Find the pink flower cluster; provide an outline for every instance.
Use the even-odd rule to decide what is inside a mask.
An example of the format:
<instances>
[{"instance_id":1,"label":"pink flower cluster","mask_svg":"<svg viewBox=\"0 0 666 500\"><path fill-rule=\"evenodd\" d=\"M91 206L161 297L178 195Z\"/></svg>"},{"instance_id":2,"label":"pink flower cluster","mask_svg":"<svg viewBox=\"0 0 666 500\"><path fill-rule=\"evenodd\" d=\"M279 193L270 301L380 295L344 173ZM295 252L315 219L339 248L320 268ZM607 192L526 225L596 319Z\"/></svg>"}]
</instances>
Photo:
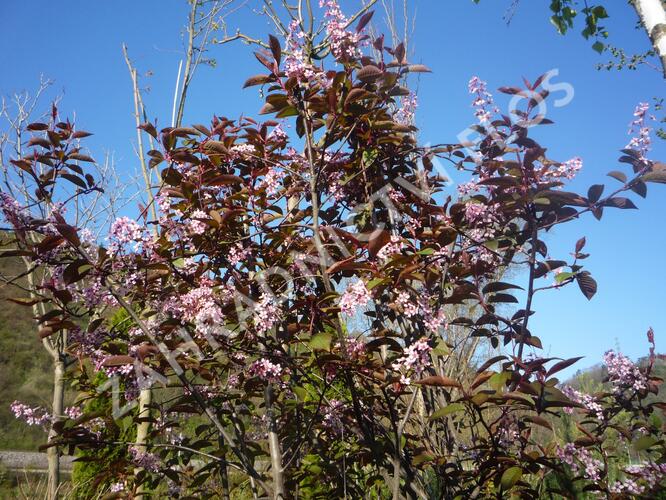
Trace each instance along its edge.
<instances>
[{"instance_id":1,"label":"pink flower cluster","mask_svg":"<svg viewBox=\"0 0 666 500\"><path fill-rule=\"evenodd\" d=\"M325 9L325 16L327 20L326 29L330 44L331 52L338 61L354 58L358 56L360 52L358 46L362 37L357 33L346 30L348 21L342 12L338 4L337 0L320 0L320 7Z\"/></svg>"},{"instance_id":2,"label":"pink flower cluster","mask_svg":"<svg viewBox=\"0 0 666 500\"><path fill-rule=\"evenodd\" d=\"M359 338L349 337L345 338L344 352L345 356L353 360L361 357L365 354L366 350L366 345L364 341ZM335 345L340 350L341 346L339 342Z\"/></svg>"},{"instance_id":3,"label":"pink flower cluster","mask_svg":"<svg viewBox=\"0 0 666 500\"><path fill-rule=\"evenodd\" d=\"M186 222L186 226L187 230L190 235L199 235L203 234L206 230L208 226L203 220L209 219L208 214L200 209L197 209L192 212Z\"/></svg>"},{"instance_id":4,"label":"pink flower cluster","mask_svg":"<svg viewBox=\"0 0 666 500\"><path fill-rule=\"evenodd\" d=\"M371 300L371 295L364 282L362 281L357 281L356 283L350 284L342 295L339 300L339 305L342 312L352 317L356 312L358 308L366 306Z\"/></svg>"},{"instance_id":5,"label":"pink flower cluster","mask_svg":"<svg viewBox=\"0 0 666 500\"><path fill-rule=\"evenodd\" d=\"M259 185L260 188L265 188L267 196L275 196L280 190L282 186L281 182L285 176L285 172L276 168L277 167L271 167L268 171L264 177L263 181Z\"/></svg>"},{"instance_id":6,"label":"pink flower cluster","mask_svg":"<svg viewBox=\"0 0 666 500\"><path fill-rule=\"evenodd\" d=\"M117 482L110 485L109 490L110 493L119 493L124 491L126 486L124 482Z\"/></svg>"},{"instance_id":7,"label":"pink flower cluster","mask_svg":"<svg viewBox=\"0 0 666 500\"><path fill-rule=\"evenodd\" d=\"M224 320L224 315L218 303L217 296L213 288L207 283L202 283L199 287L191 290L184 295L168 302L164 304L165 311L171 313L175 317L193 323L198 333L205 337L217 334Z\"/></svg>"},{"instance_id":8,"label":"pink flower cluster","mask_svg":"<svg viewBox=\"0 0 666 500\"><path fill-rule=\"evenodd\" d=\"M458 192L460 196L466 196L472 193L478 192L480 188L478 181L470 181L465 183L461 183L457 188Z\"/></svg>"},{"instance_id":9,"label":"pink flower cluster","mask_svg":"<svg viewBox=\"0 0 666 500\"><path fill-rule=\"evenodd\" d=\"M268 140L273 142L282 143L287 141L288 137L281 124L277 124L267 137Z\"/></svg>"},{"instance_id":10,"label":"pink flower cluster","mask_svg":"<svg viewBox=\"0 0 666 500\"><path fill-rule=\"evenodd\" d=\"M308 62L305 55L302 42L301 41L305 36L299 25L298 21L294 20L289 24L289 32L286 39L288 52L284 60L285 73L288 78L293 78L300 82L308 82L319 83L325 88L329 86L329 81L323 72Z\"/></svg>"},{"instance_id":11,"label":"pink flower cluster","mask_svg":"<svg viewBox=\"0 0 666 500\"><path fill-rule=\"evenodd\" d=\"M142 451L136 446L131 446L129 449L130 456L133 463L137 466L147 470L151 472L155 472L159 471L160 467L160 460L158 456L154 454Z\"/></svg>"},{"instance_id":12,"label":"pink flower cluster","mask_svg":"<svg viewBox=\"0 0 666 500\"><path fill-rule=\"evenodd\" d=\"M229 148L229 153L233 159L243 159L254 156L256 153L255 147L252 144L245 143L241 144L235 144Z\"/></svg>"},{"instance_id":13,"label":"pink flower cluster","mask_svg":"<svg viewBox=\"0 0 666 500\"><path fill-rule=\"evenodd\" d=\"M396 235L392 235L390 241L385 245L378 251L377 256L379 260L385 263L389 260L391 256L402 253L401 252L406 246L400 237Z\"/></svg>"},{"instance_id":14,"label":"pink flower cluster","mask_svg":"<svg viewBox=\"0 0 666 500\"><path fill-rule=\"evenodd\" d=\"M588 479L592 481L599 481L601 472L604 466L602 461L594 458L591 452L586 448L578 448L572 443L567 443L563 448L558 446L556 453L559 459L564 463L570 466L574 474L581 472Z\"/></svg>"},{"instance_id":15,"label":"pink flower cluster","mask_svg":"<svg viewBox=\"0 0 666 500\"><path fill-rule=\"evenodd\" d=\"M610 493L620 494L641 495L649 491L654 490L656 486L660 484L666 474L666 464L657 464L653 462L648 462L640 464L631 465L624 468L624 472L632 477L628 477L621 481L617 481L609 487ZM638 484L641 480L646 484Z\"/></svg>"},{"instance_id":16,"label":"pink flower cluster","mask_svg":"<svg viewBox=\"0 0 666 500\"><path fill-rule=\"evenodd\" d=\"M416 94L410 91L410 94L401 98L401 107L396 112L393 119L398 123L404 125L412 125L414 122L415 113L418 106L418 100Z\"/></svg>"},{"instance_id":17,"label":"pink flower cluster","mask_svg":"<svg viewBox=\"0 0 666 500\"><path fill-rule=\"evenodd\" d=\"M332 398L324 408L322 422L325 427L337 434L340 434L343 430L343 423L340 414L344 412L346 405L341 401Z\"/></svg>"},{"instance_id":18,"label":"pink flower cluster","mask_svg":"<svg viewBox=\"0 0 666 500\"><path fill-rule=\"evenodd\" d=\"M71 407L67 407L64 411L65 415L69 418L73 420L75 420L79 418L83 415L83 410L79 407L73 406Z\"/></svg>"},{"instance_id":19,"label":"pink flower cluster","mask_svg":"<svg viewBox=\"0 0 666 500\"><path fill-rule=\"evenodd\" d=\"M521 438L520 429L516 420L511 418L502 418L499 423L496 432L499 445L504 448L507 449L520 444L521 442Z\"/></svg>"},{"instance_id":20,"label":"pink flower cluster","mask_svg":"<svg viewBox=\"0 0 666 500\"><path fill-rule=\"evenodd\" d=\"M258 303L255 304L254 313L254 325L257 334L263 334L269 331L280 319L280 310L273 297L267 294L262 294Z\"/></svg>"},{"instance_id":21,"label":"pink flower cluster","mask_svg":"<svg viewBox=\"0 0 666 500\"><path fill-rule=\"evenodd\" d=\"M247 259L252 253L251 249L243 247L242 243L238 242L231 247L228 251L227 258L232 266L235 266L240 263Z\"/></svg>"},{"instance_id":22,"label":"pink flower cluster","mask_svg":"<svg viewBox=\"0 0 666 500\"><path fill-rule=\"evenodd\" d=\"M141 245L145 237L145 232L143 227L134 220L127 217L119 217L111 225L107 239L110 242L109 247L109 254L115 255L121 252L127 244L134 242L134 249L137 250Z\"/></svg>"},{"instance_id":23,"label":"pink flower cluster","mask_svg":"<svg viewBox=\"0 0 666 500\"><path fill-rule=\"evenodd\" d=\"M279 381L284 369L280 364L274 363L265 358L261 358L253 363L249 368L250 375L256 376L268 382L275 382Z\"/></svg>"},{"instance_id":24,"label":"pink flower cluster","mask_svg":"<svg viewBox=\"0 0 666 500\"><path fill-rule=\"evenodd\" d=\"M419 300L419 304L422 311L424 323L429 332L435 334L439 332L439 329L447 326L447 319L445 309L441 308L436 312L431 308L426 297L423 297Z\"/></svg>"},{"instance_id":25,"label":"pink flower cluster","mask_svg":"<svg viewBox=\"0 0 666 500\"><path fill-rule=\"evenodd\" d=\"M487 83L479 78L478 76L473 76L468 83L468 89L469 93L474 95L474 99L472 103L472 107L475 108L475 115L481 124L487 124L490 120L493 113L499 113L499 109L495 106L492 94L489 93L487 89Z\"/></svg>"},{"instance_id":26,"label":"pink flower cluster","mask_svg":"<svg viewBox=\"0 0 666 500\"><path fill-rule=\"evenodd\" d=\"M40 407L31 407L18 401L14 401L9 407L16 418L23 420L29 425L45 426L52 421L51 415L44 409Z\"/></svg>"},{"instance_id":27,"label":"pink flower cluster","mask_svg":"<svg viewBox=\"0 0 666 500\"><path fill-rule=\"evenodd\" d=\"M586 409L588 411L595 414L597 419L601 421L604 419L603 407L594 397L588 394L577 391L572 387L567 385L562 388L562 393L574 402L583 405ZM563 411L568 414L574 414L574 407L564 407Z\"/></svg>"},{"instance_id":28,"label":"pink flower cluster","mask_svg":"<svg viewBox=\"0 0 666 500\"><path fill-rule=\"evenodd\" d=\"M400 382L405 385L411 384L411 377L406 376L405 373L412 372L419 376L431 365L430 353L432 349L426 338L421 338L404 350L404 355L396 360L391 367L395 370L402 372Z\"/></svg>"},{"instance_id":29,"label":"pink flower cluster","mask_svg":"<svg viewBox=\"0 0 666 500\"><path fill-rule=\"evenodd\" d=\"M418 314L419 309L418 305L413 301L408 292L404 291L400 291L396 299L396 304L402 309L403 313L406 317L410 318Z\"/></svg>"},{"instance_id":30,"label":"pink flower cluster","mask_svg":"<svg viewBox=\"0 0 666 500\"><path fill-rule=\"evenodd\" d=\"M470 202L465 205L465 218L472 224L482 224L489 225L494 223L497 219L496 211L498 207L494 206L490 206L483 203Z\"/></svg>"},{"instance_id":31,"label":"pink flower cluster","mask_svg":"<svg viewBox=\"0 0 666 500\"><path fill-rule=\"evenodd\" d=\"M630 123L629 135L637 134L630 140L626 148L638 151L643 159L644 159L650 149L651 143L651 129L647 124L649 104L644 102L638 104L633 114L634 118Z\"/></svg>"},{"instance_id":32,"label":"pink flower cluster","mask_svg":"<svg viewBox=\"0 0 666 500\"><path fill-rule=\"evenodd\" d=\"M27 224L29 220L29 214L14 198L7 193L1 191L0 196L0 208L5 218L10 224L16 228L24 228Z\"/></svg>"},{"instance_id":33,"label":"pink flower cluster","mask_svg":"<svg viewBox=\"0 0 666 500\"><path fill-rule=\"evenodd\" d=\"M553 170L549 170L545 175L552 177L565 178L570 180L574 178L578 172L582 169L583 165L582 159L579 157L574 157L560 164Z\"/></svg>"},{"instance_id":34,"label":"pink flower cluster","mask_svg":"<svg viewBox=\"0 0 666 500\"><path fill-rule=\"evenodd\" d=\"M628 358L622 354L609 350L604 354L603 359L608 371L609 380L613 384L615 393L619 393L626 389L631 389L636 391L640 391L647 388L647 380L645 376L635 364Z\"/></svg>"}]
</instances>

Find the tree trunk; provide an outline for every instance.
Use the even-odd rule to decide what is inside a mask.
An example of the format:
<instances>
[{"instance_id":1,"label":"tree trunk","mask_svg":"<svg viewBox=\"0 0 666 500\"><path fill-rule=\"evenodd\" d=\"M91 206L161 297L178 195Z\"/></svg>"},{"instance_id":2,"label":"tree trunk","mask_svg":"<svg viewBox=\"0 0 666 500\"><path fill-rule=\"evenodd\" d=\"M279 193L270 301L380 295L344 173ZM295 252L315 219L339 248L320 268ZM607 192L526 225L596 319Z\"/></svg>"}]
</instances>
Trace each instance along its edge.
<instances>
[{"instance_id":1,"label":"tree trunk","mask_svg":"<svg viewBox=\"0 0 666 500\"><path fill-rule=\"evenodd\" d=\"M150 388L145 388L140 391L138 403L138 417L141 419L147 419L150 415L150 406L152 399L152 392ZM147 450L146 446L150 425L150 421L140 421L137 425L136 447L138 451L145 453ZM137 488L137 494L136 498L140 500L144 498L145 488L143 484ZM135 474L141 469L137 467Z\"/></svg>"},{"instance_id":2,"label":"tree trunk","mask_svg":"<svg viewBox=\"0 0 666 500\"><path fill-rule=\"evenodd\" d=\"M55 423L62 419L63 412L64 390L64 381L65 369L64 362L58 358L54 360L54 380L52 410L53 420L48 437L49 442L57 436L55 428ZM60 475L59 447L54 446L48 448L48 479L47 492L49 500L55 500L59 497Z\"/></svg>"},{"instance_id":3,"label":"tree trunk","mask_svg":"<svg viewBox=\"0 0 666 500\"><path fill-rule=\"evenodd\" d=\"M273 412L273 406L274 396L272 384L268 383L265 392L266 409L268 422L268 437L271 460L271 466L273 479L274 497L275 500L285 500L285 495L283 473L282 455Z\"/></svg>"},{"instance_id":4,"label":"tree trunk","mask_svg":"<svg viewBox=\"0 0 666 500\"><path fill-rule=\"evenodd\" d=\"M633 4L637 12L643 26L647 32L656 53L661 60L664 77L666 78L666 12L662 0L634 0Z\"/></svg>"}]
</instances>

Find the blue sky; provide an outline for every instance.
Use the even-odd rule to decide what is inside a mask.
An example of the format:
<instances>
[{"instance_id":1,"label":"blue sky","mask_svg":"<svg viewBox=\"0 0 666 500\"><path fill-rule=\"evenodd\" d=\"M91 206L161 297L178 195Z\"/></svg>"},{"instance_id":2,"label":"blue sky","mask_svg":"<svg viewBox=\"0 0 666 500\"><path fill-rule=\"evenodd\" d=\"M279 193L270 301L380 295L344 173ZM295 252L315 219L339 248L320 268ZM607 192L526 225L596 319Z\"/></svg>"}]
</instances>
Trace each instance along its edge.
<instances>
[{"instance_id":1,"label":"blue sky","mask_svg":"<svg viewBox=\"0 0 666 500\"><path fill-rule=\"evenodd\" d=\"M487 80L490 88L520 84L523 75L531 80L551 69L560 70L553 83L567 82L575 90L574 99L566 107L548 109L548 117L556 123L533 132L554 160L582 156L585 167L571 188L584 190L593 183L605 183L608 190L616 181L605 176L608 171L618 169L619 150L628 143L627 126L636 103L663 96L664 82L658 72L646 67L637 71L596 71L595 64L604 61L577 32L562 38L548 22L547 0L522 0L509 27L502 19L510 0L484 0L477 6L470 0L412 0L416 13L416 30L412 42L412 61L427 64L433 71L417 81L420 105L417 117L422 142L455 142L458 134L474 122L466 83L473 74ZM99 2L72 0L64 2L6 0L0 3L0 94L36 89L41 74L56 81L51 94L62 93L61 114L75 117L80 128L96 133L86 142L97 157L113 151L121 173L137 172L138 166L132 147L135 136L130 80L120 49L124 41L141 73L153 72L142 81L150 89L145 98L149 116L158 119L158 126L168 126L178 63L183 56L182 28L189 10L183 0L158 0ZM666 320L663 316L666 274L663 258L666 230L663 215L666 186L650 185L647 200L638 200L639 211L607 211L601 224L591 217L558 229L547 240L553 257L567 257L579 237L587 236L587 249L592 255L585 264L599 283L599 294L589 303L575 287L537 296L532 331L541 337L547 353L561 357L586 356L577 366L581 368L597 363L605 350L618 346L632 358L647 353L645 331L653 325L659 351L666 351ZM262 71L247 46L236 44L212 47L210 55L217 60L217 68L200 67L190 92L184 123L207 123L213 114L236 117L242 114L255 115L262 103L256 89L241 90L245 78ZM635 29L637 17L626 2L608 1L610 41L630 53L649 49L646 33ZM227 20L232 33L236 25L263 39L271 26L253 11L253 1ZM652 158L666 159L666 142L657 140ZM343 2L349 13L358 2Z\"/></svg>"}]
</instances>

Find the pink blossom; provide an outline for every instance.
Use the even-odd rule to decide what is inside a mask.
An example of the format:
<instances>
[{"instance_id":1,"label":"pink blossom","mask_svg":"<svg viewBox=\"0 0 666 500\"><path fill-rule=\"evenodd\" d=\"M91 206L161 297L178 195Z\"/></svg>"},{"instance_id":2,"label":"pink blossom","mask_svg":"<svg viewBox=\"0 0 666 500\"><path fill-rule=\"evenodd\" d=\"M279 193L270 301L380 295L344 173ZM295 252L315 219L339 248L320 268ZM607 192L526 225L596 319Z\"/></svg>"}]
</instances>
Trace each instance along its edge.
<instances>
[{"instance_id":1,"label":"pink blossom","mask_svg":"<svg viewBox=\"0 0 666 500\"><path fill-rule=\"evenodd\" d=\"M357 281L356 283L350 284L342 295L339 300L339 305L342 312L350 316L354 315L358 308L366 306L371 300L371 295L363 281Z\"/></svg>"},{"instance_id":2,"label":"pink blossom","mask_svg":"<svg viewBox=\"0 0 666 500\"><path fill-rule=\"evenodd\" d=\"M227 257L231 265L234 266L242 262L251 256L252 252L251 248L244 248L242 243L238 242L231 247L228 252Z\"/></svg>"},{"instance_id":3,"label":"pink blossom","mask_svg":"<svg viewBox=\"0 0 666 500\"><path fill-rule=\"evenodd\" d=\"M323 409L323 415L322 422L325 427L337 434L340 434L343 430L343 425L341 416L344 412L346 405L341 401L332 398Z\"/></svg>"},{"instance_id":4,"label":"pink blossom","mask_svg":"<svg viewBox=\"0 0 666 500\"><path fill-rule=\"evenodd\" d=\"M256 154L255 148L252 144L245 143L241 144L235 144L229 148L229 153L233 159L245 159L252 156Z\"/></svg>"},{"instance_id":5,"label":"pink blossom","mask_svg":"<svg viewBox=\"0 0 666 500\"><path fill-rule=\"evenodd\" d=\"M338 61L359 57L360 53L358 46L361 39L361 35L357 33L345 30L349 20L343 14L338 4L337 0L320 0L320 7L325 8L325 16L327 20L326 29L330 44L331 52Z\"/></svg>"},{"instance_id":6,"label":"pink blossom","mask_svg":"<svg viewBox=\"0 0 666 500\"><path fill-rule=\"evenodd\" d=\"M577 391L572 387L566 384L562 389L562 393L574 402L583 405L588 412L594 413L599 421L604 421L604 415L603 406L591 395ZM571 407L564 407L563 411L568 414L573 414L575 408Z\"/></svg>"},{"instance_id":7,"label":"pink blossom","mask_svg":"<svg viewBox=\"0 0 666 500\"><path fill-rule=\"evenodd\" d=\"M204 282L197 288L193 289L181 296L172 298L164 302L163 307L164 311L171 314L175 317L193 323L197 332L204 337L214 336L220 333L224 320L224 315L218 301L218 296L210 284Z\"/></svg>"},{"instance_id":8,"label":"pink blossom","mask_svg":"<svg viewBox=\"0 0 666 500\"><path fill-rule=\"evenodd\" d=\"M365 354L366 348L366 344L362 339L358 338L350 337L345 338L344 352L345 356L352 360L357 359L361 357ZM339 342L335 344L337 348L341 348L341 344Z\"/></svg>"},{"instance_id":9,"label":"pink blossom","mask_svg":"<svg viewBox=\"0 0 666 500\"><path fill-rule=\"evenodd\" d=\"M582 159L579 157L574 157L558 165L554 170L550 170L545 173L546 176L554 177L565 178L570 180L574 178L578 172L582 169L583 165Z\"/></svg>"},{"instance_id":10,"label":"pink blossom","mask_svg":"<svg viewBox=\"0 0 666 500\"><path fill-rule=\"evenodd\" d=\"M492 94L489 93L487 89L487 83L476 76L473 76L468 83L468 89L469 93L474 95L474 99L472 105L475 109L475 115L479 121L481 123L485 125L490 121L493 113L499 113L499 109L495 106Z\"/></svg>"},{"instance_id":11,"label":"pink blossom","mask_svg":"<svg viewBox=\"0 0 666 500\"><path fill-rule=\"evenodd\" d=\"M205 232L208 227L206 223L200 219L208 220L208 216L203 210L197 209L192 212L187 220L186 224L187 230L189 234L198 235L205 233Z\"/></svg>"},{"instance_id":12,"label":"pink blossom","mask_svg":"<svg viewBox=\"0 0 666 500\"><path fill-rule=\"evenodd\" d=\"M399 254L406 246L400 237L396 235L392 235L389 242L380 249L377 254L377 258L385 263L394 255Z\"/></svg>"},{"instance_id":13,"label":"pink blossom","mask_svg":"<svg viewBox=\"0 0 666 500\"><path fill-rule=\"evenodd\" d=\"M40 407L31 407L18 401L14 401L10 406L11 411L17 419L22 419L29 425L45 426L51 422L51 415L44 409Z\"/></svg>"},{"instance_id":14,"label":"pink blossom","mask_svg":"<svg viewBox=\"0 0 666 500\"><path fill-rule=\"evenodd\" d=\"M287 141L288 137L281 124L278 124L269 134L267 138L268 140L273 142L282 143Z\"/></svg>"},{"instance_id":15,"label":"pink blossom","mask_svg":"<svg viewBox=\"0 0 666 500\"><path fill-rule=\"evenodd\" d=\"M636 391L646 390L647 386L647 381L645 376L635 364L628 358L622 354L609 350L604 354L603 359L608 371L608 375L610 382L614 385L613 392L620 393L627 388Z\"/></svg>"},{"instance_id":16,"label":"pink blossom","mask_svg":"<svg viewBox=\"0 0 666 500\"><path fill-rule=\"evenodd\" d=\"M650 461L638 464L626 466L623 472L632 477L627 477L622 481L617 481L611 485L609 489L612 493L623 494L640 495L648 491L653 490L656 486L660 485L666 473L666 464L657 464Z\"/></svg>"},{"instance_id":17,"label":"pink blossom","mask_svg":"<svg viewBox=\"0 0 666 500\"><path fill-rule=\"evenodd\" d=\"M439 308L435 313L430 305L430 297L422 294L418 300L420 309L421 309L425 326L430 333L437 334L441 328L446 328L447 322L446 312L443 308Z\"/></svg>"},{"instance_id":18,"label":"pink blossom","mask_svg":"<svg viewBox=\"0 0 666 500\"><path fill-rule=\"evenodd\" d=\"M16 228L24 228L30 220L29 214L26 209L19 204L12 196L5 192L0 192L0 208L5 218L10 224Z\"/></svg>"},{"instance_id":19,"label":"pink blossom","mask_svg":"<svg viewBox=\"0 0 666 500\"><path fill-rule=\"evenodd\" d=\"M323 83L325 87L326 77L321 72L306 60L303 46L301 41L305 36L297 20L292 20L289 26L289 32L286 39L287 49L287 53L284 59L285 75L289 78L293 78L301 82L306 82L310 81Z\"/></svg>"},{"instance_id":20,"label":"pink blossom","mask_svg":"<svg viewBox=\"0 0 666 500\"><path fill-rule=\"evenodd\" d=\"M74 406L70 407L67 407L64 411L65 415L69 418L73 420L77 419L83 415L83 410L79 407Z\"/></svg>"},{"instance_id":21,"label":"pink blossom","mask_svg":"<svg viewBox=\"0 0 666 500\"><path fill-rule=\"evenodd\" d=\"M119 217L111 225L107 239L110 243L109 248L109 254L114 255L120 253L127 243L135 242L135 250L138 249L143 241L145 234L144 228L134 220L127 217Z\"/></svg>"},{"instance_id":22,"label":"pink blossom","mask_svg":"<svg viewBox=\"0 0 666 500\"><path fill-rule=\"evenodd\" d=\"M491 206L481 203L470 202L465 205L465 217L471 224L492 224L497 218L496 214L497 206Z\"/></svg>"},{"instance_id":23,"label":"pink blossom","mask_svg":"<svg viewBox=\"0 0 666 500\"><path fill-rule=\"evenodd\" d=\"M634 112L634 119L630 123L629 135L636 134L630 141L626 147L628 149L632 149L638 151L643 160L651 147L651 127L647 125L649 107L648 103L642 102L637 105Z\"/></svg>"},{"instance_id":24,"label":"pink blossom","mask_svg":"<svg viewBox=\"0 0 666 500\"><path fill-rule=\"evenodd\" d=\"M400 379L401 383L407 385L411 383L411 378L404 373L412 372L420 376L431 364L430 353L432 349L428 342L428 340L424 337L415 342L404 350L404 355L396 360L391 367L395 370L403 372Z\"/></svg>"},{"instance_id":25,"label":"pink blossom","mask_svg":"<svg viewBox=\"0 0 666 500\"><path fill-rule=\"evenodd\" d=\"M263 181L259 185L260 188L265 188L268 196L275 196L279 192L281 187L282 187L281 182L285 176L285 172L276 168L277 167L271 167L268 171L264 177Z\"/></svg>"},{"instance_id":26,"label":"pink blossom","mask_svg":"<svg viewBox=\"0 0 666 500\"><path fill-rule=\"evenodd\" d=\"M160 467L160 460L158 456L154 454L143 451L137 446L130 446L129 451L132 462L137 466L147 470L151 472L155 472L159 471Z\"/></svg>"},{"instance_id":27,"label":"pink blossom","mask_svg":"<svg viewBox=\"0 0 666 500\"><path fill-rule=\"evenodd\" d=\"M346 197L345 191L345 187L342 183L343 174L339 171L332 171L329 175L327 181L327 188L328 192L336 202L344 201Z\"/></svg>"},{"instance_id":28,"label":"pink blossom","mask_svg":"<svg viewBox=\"0 0 666 500\"><path fill-rule=\"evenodd\" d=\"M110 485L109 490L112 493L119 493L124 491L125 487L126 487L124 482L117 482Z\"/></svg>"},{"instance_id":29,"label":"pink blossom","mask_svg":"<svg viewBox=\"0 0 666 500\"><path fill-rule=\"evenodd\" d=\"M394 120L398 123L404 125L412 125L414 122L415 113L418 106L418 102L416 94L410 91L410 94L401 98L401 106L396 112L394 116Z\"/></svg>"},{"instance_id":30,"label":"pink blossom","mask_svg":"<svg viewBox=\"0 0 666 500\"><path fill-rule=\"evenodd\" d=\"M581 472L588 479L592 481L599 481L601 472L604 466L602 461L594 458L589 450L585 448L578 448L572 443L568 443L563 447L557 447L556 452L559 459L564 463L570 466L575 475Z\"/></svg>"},{"instance_id":31,"label":"pink blossom","mask_svg":"<svg viewBox=\"0 0 666 500\"><path fill-rule=\"evenodd\" d=\"M472 193L479 191L480 188L477 181L471 181L469 182L460 184L457 189L460 196L466 196Z\"/></svg>"},{"instance_id":32,"label":"pink blossom","mask_svg":"<svg viewBox=\"0 0 666 500\"><path fill-rule=\"evenodd\" d=\"M254 313L254 324L257 334L261 335L269 331L280 319L280 310L273 297L268 294L262 294L258 303L255 304Z\"/></svg>"},{"instance_id":33,"label":"pink blossom","mask_svg":"<svg viewBox=\"0 0 666 500\"><path fill-rule=\"evenodd\" d=\"M400 291L396 299L396 303L402 310L404 315L409 318L415 316L420 311L418 306L406 291Z\"/></svg>"},{"instance_id":34,"label":"pink blossom","mask_svg":"<svg viewBox=\"0 0 666 500\"><path fill-rule=\"evenodd\" d=\"M265 358L261 358L252 364L249 369L250 374L270 382L275 382L279 380L283 372L283 368L280 364L274 363Z\"/></svg>"}]
</instances>

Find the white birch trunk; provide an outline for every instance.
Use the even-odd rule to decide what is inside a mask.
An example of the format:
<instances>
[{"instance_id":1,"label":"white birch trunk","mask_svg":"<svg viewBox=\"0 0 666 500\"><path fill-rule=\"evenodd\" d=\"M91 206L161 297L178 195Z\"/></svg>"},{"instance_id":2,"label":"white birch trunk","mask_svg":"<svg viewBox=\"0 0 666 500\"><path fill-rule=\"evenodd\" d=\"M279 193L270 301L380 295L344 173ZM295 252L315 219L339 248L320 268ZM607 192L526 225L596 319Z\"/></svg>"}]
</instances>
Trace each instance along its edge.
<instances>
[{"instance_id":1,"label":"white birch trunk","mask_svg":"<svg viewBox=\"0 0 666 500\"><path fill-rule=\"evenodd\" d=\"M649 37L657 55L661 60L664 76L666 79L666 12L662 0L634 0L633 4L637 12L641 22Z\"/></svg>"}]
</instances>

